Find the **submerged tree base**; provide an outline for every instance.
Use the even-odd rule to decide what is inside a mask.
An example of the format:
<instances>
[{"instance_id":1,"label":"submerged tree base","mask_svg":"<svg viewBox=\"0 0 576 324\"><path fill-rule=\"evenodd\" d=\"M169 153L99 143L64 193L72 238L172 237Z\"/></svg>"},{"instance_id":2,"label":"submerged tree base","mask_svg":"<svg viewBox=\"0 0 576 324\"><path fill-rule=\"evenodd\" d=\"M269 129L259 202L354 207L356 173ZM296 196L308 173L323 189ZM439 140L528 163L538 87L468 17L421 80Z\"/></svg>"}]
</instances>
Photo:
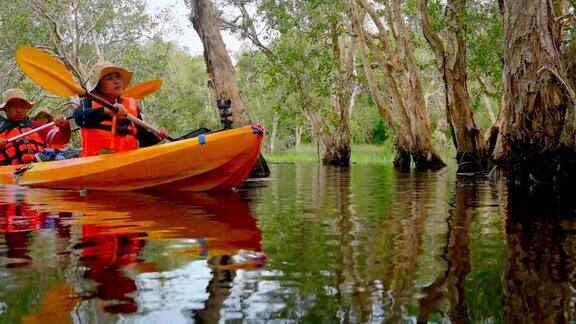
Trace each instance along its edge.
<instances>
[{"instance_id":1,"label":"submerged tree base","mask_svg":"<svg viewBox=\"0 0 576 324\"><path fill-rule=\"evenodd\" d=\"M393 164L395 169L403 171L410 171L411 157L410 153L406 151L397 149Z\"/></svg>"},{"instance_id":2,"label":"submerged tree base","mask_svg":"<svg viewBox=\"0 0 576 324\"><path fill-rule=\"evenodd\" d=\"M349 145L345 145L337 148L327 148L325 153L322 158L322 162L324 165L343 166L349 166L350 162L351 150Z\"/></svg>"},{"instance_id":3,"label":"submerged tree base","mask_svg":"<svg viewBox=\"0 0 576 324\"><path fill-rule=\"evenodd\" d=\"M253 168L249 177L252 178L265 178L270 176L270 170L268 166L268 164L262 155L261 153L256 163Z\"/></svg>"},{"instance_id":4,"label":"submerged tree base","mask_svg":"<svg viewBox=\"0 0 576 324\"><path fill-rule=\"evenodd\" d=\"M415 164L416 171L421 171L430 170L434 171L439 170L447 166L440 157L435 153L420 153L416 154L412 154L412 158Z\"/></svg>"},{"instance_id":5,"label":"submerged tree base","mask_svg":"<svg viewBox=\"0 0 576 324\"><path fill-rule=\"evenodd\" d=\"M508 175L515 185L521 187L529 187L533 185L550 185L554 186L555 190L569 190L576 182L576 152L568 149L562 149L552 152L542 152L538 148L531 145L525 145L521 151L524 154L509 156L504 165L508 172Z\"/></svg>"},{"instance_id":6,"label":"submerged tree base","mask_svg":"<svg viewBox=\"0 0 576 324\"><path fill-rule=\"evenodd\" d=\"M487 161L485 157L479 154L474 154L467 152L457 152L456 158L458 163L458 167L457 172L459 174L466 174L479 173L486 172L488 165Z\"/></svg>"}]
</instances>

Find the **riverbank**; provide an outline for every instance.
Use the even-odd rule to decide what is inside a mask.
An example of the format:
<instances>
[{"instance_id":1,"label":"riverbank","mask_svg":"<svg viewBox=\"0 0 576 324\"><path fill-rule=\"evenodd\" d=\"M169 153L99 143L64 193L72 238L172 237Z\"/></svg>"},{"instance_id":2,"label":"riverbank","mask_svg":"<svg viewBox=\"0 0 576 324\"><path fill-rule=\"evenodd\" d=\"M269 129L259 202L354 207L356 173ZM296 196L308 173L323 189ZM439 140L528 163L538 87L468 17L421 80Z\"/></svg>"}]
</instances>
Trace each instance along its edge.
<instances>
[{"instance_id":1,"label":"riverbank","mask_svg":"<svg viewBox=\"0 0 576 324\"><path fill-rule=\"evenodd\" d=\"M394 158L394 152L393 143L387 142L381 145L366 144L352 145L351 162L353 164L369 164L392 165ZM298 149L293 148L289 150L280 152L276 152L272 154L263 154L269 163L285 163L308 162L316 162L320 160L316 146L312 144L301 144ZM446 163L450 164L452 158L455 154L452 150L440 153Z\"/></svg>"}]
</instances>

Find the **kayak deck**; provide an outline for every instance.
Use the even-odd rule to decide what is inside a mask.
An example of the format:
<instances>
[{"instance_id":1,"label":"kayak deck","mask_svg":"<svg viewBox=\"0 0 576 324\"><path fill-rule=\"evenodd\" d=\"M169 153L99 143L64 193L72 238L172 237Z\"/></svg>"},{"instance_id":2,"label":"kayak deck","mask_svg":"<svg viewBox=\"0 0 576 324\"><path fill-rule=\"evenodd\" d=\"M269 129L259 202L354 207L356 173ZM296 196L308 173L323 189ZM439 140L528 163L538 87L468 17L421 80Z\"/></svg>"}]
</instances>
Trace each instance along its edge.
<instances>
[{"instance_id":1,"label":"kayak deck","mask_svg":"<svg viewBox=\"0 0 576 324\"><path fill-rule=\"evenodd\" d=\"M14 171L20 166L8 166L0 167L0 184L14 184L38 188L118 191L133 190L192 191L216 191L229 190L240 184L249 174L259 155L263 134L248 126L205 135L203 141L197 137L126 152L58 161L41 162L30 164L30 169L15 177Z\"/></svg>"}]
</instances>

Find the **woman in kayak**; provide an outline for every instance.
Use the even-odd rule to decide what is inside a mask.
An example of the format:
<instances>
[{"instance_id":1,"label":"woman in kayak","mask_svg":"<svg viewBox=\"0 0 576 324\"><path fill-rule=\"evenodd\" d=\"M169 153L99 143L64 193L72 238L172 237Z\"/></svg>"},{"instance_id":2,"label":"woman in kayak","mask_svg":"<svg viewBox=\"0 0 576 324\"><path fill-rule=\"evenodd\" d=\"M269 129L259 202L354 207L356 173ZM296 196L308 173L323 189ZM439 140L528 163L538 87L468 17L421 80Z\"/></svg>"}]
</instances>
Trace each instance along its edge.
<instances>
[{"instance_id":1,"label":"woman in kayak","mask_svg":"<svg viewBox=\"0 0 576 324\"><path fill-rule=\"evenodd\" d=\"M37 121L33 121L27 116L28 110L32 107L34 103L27 100L25 92L21 89L9 89L3 93L4 102L0 106L0 110L5 112L6 118L0 117L0 165L14 165L54 159L61 159L66 158L62 155L56 154L51 154L51 157L47 157L42 154L48 146L55 145L64 145L68 143L71 135L71 129L68 120L62 116L56 116L53 118L54 126L46 128L23 138L9 143L8 139L26 132L43 125L44 123Z\"/></svg>"},{"instance_id":2,"label":"woman in kayak","mask_svg":"<svg viewBox=\"0 0 576 324\"><path fill-rule=\"evenodd\" d=\"M114 112L96 102L87 99L83 99L79 108L74 111L74 118L77 125L81 128L82 156L91 156L101 154L122 152L153 145L164 139L169 135L163 129L160 134L156 135L143 128L135 125L126 118L128 114L140 119L141 116L136 99L123 97L122 94L131 81L132 73L126 69L108 62L103 62L95 65L92 71L89 90L94 94L114 104L118 108L118 112Z\"/></svg>"}]
</instances>

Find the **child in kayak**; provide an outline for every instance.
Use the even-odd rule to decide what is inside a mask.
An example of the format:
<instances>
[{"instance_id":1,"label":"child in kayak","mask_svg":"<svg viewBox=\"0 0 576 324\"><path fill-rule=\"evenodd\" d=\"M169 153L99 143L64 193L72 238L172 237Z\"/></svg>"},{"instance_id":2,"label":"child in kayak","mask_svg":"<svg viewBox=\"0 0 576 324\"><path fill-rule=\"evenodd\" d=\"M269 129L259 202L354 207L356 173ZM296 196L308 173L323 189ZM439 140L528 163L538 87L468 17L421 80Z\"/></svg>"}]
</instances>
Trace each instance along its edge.
<instances>
[{"instance_id":1,"label":"child in kayak","mask_svg":"<svg viewBox=\"0 0 576 324\"><path fill-rule=\"evenodd\" d=\"M0 106L0 110L5 112L6 117L0 117L0 165L11 165L25 164L45 160L42 154L49 145L64 145L69 142L71 134L71 129L68 120L62 116L56 116L53 118L54 126L29 135L24 138L8 143L8 139L26 132L43 125L43 123L38 121L32 121L27 115L28 110L35 104L27 100L25 92L21 89L9 89L3 93L4 102Z\"/></svg>"},{"instance_id":2,"label":"child in kayak","mask_svg":"<svg viewBox=\"0 0 576 324\"><path fill-rule=\"evenodd\" d=\"M37 112L35 116L31 117L32 121L37 121L43 124L46 124L54 121L54 116L47 111L45 110L41 110ZM51 143L48 147L59 150L65 150L68 143L60 144Z\"/></svg>"},{"instance_id":3,"label":"child in kayak","mask_svg":"<svg viewBox=\"0 0 576 324\"><path fill-rule=\"evenodd\" d=\"M126 118L128 114L140 119L141 115L136 99L122 97L123 92L130 83L133 73L124 68L107 62L95 64L92 70L92 75L88 89L94 94L114 104L118 108L118 112L114 112L89 99L83 99L80 107L74 111L74 118L77 125L81 128L82 156L91 156L99 154L122 152L157 144L168 136L167 132L163 129L158 136L141 127L135 125Z\"/></svg>"}]
</instances>

